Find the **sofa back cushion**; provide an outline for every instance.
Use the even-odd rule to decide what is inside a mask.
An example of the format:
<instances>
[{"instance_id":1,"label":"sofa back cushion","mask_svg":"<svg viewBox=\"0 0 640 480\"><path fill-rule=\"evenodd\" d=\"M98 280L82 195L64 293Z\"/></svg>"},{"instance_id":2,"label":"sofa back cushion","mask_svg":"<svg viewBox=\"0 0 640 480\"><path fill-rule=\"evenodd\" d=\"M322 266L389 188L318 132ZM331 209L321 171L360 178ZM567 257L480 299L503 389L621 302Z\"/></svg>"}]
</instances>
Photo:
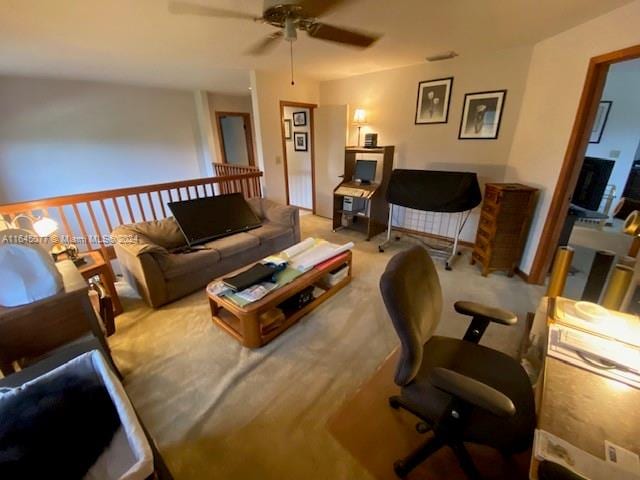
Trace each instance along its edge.
<instances>
[{"instance_id":1,"label":"sofa back cushion","mask_svg":"<svg viewBox=\"0 0 640 480\"><path fill-rule=\"evenodd\" d=\"M176 221L172 216L165 219L138 223L127 226L127 229L134 233L137 233L148 239L154 244L169 250L175 249L186 245L186 241Z\"/></svg>"}]
</instances>

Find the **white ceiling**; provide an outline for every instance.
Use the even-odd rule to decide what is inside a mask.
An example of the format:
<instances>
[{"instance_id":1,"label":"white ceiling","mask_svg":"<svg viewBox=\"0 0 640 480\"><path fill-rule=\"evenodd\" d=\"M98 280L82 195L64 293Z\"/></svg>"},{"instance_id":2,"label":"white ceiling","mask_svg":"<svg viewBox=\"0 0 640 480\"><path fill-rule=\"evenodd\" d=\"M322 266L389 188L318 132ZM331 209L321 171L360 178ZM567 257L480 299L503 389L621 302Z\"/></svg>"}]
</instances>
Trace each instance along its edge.
<instances>
[{"instance_id":1,"label":"white ceiling","mask_svg":"<svg viewBox=\"0 0 640 480\"><path fill-rule=\"evenodd\" d=\"M166 0L0 0L0 73L97 79L183 88L203 88L220 92L247 93L250 69L289 71L289 51L284 42L264 58L247 56L242 53L274 29L270 26L242 20L170 15ZM308 38L303 33L294 46L297 72L321 80L330 79L423 62L425 56L447 50L455 50L463 55L533 43L625 4L631 0L352 0L321 19L325 22L385 34L372 48L363 51ZM259 0L191 0L196 3L260 15L263 2Z\"/></svg>"}]
</instances>

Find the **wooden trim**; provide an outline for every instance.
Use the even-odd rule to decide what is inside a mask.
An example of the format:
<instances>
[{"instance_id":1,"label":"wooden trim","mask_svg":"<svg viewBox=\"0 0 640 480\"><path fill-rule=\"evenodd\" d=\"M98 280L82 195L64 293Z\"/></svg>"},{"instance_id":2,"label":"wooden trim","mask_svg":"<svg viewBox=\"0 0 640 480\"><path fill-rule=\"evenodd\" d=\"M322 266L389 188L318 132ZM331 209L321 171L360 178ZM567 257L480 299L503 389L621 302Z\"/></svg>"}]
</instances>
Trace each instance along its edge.
<instances>
[{"instance_id":1,"label":"wooden trim","mask_svg":"<svg viewBox=\"0 0 640 480\"><path fill-rule=\"evenodd\" d=\"M521 278L524 282L529 283L533 283L531 282L530 282L529 275L524 272L518 268L516 266L515 273L516 275Z\"/></svg>"},{"instance_id":2,"label":"wooden trim","mask_svg":"<svg viewBox=\"0 0 640 480\"><path fill-rule=\"evenodd\" d=\"M590 60L583 89L579 103L576 118L572 129L560 174L556 185L543 230L528 279L528 283L543 284L548 271L559 240L573 190L577 181L587 148L590 131L590 127L593 123L602 94L608 71L611 64L636 58L640 58L640 45L634 46L594 57Z\"/></svg>"},{"instance_id":3,"label":"wooden trim","mask_svg":"<svg viewBox=\"0 0 640 480\"><path fill-rule=\"evenodd\" d=\"M232 116L242 117L245 131L245 139L246 141L249 166L255 166L255 152L252 131L252 125L250 113L244 112L215 111L216 125L216 129L218 137L218 147L220 151L220 157L223 163L228 163L224 143L224 138L222 130L221 122L220 122L223 117Z\"/></svg>"},{"instance_id":4,"label":"wooden trim","mask_svg":"<svg viewBox=\"0 0 640 480\"><path fill-rule=\"evenodd\" d=\"M316 179L315 156L315 139L314 116L314 110L319 105L307 103L286 101L279 101L280 115L280 120L281 140L283 155L283 164L285 180L286 204L290 206L290 201L288 175L288 164L284 124L284 106L292 107L307 108L309 111L309 135L311 146L309 150L311 161L312 200L312 213L316 214Z\"/></svg>"},{"instance_id":5,"label":"wooden trim","mask_svg":"<svg viewBox=\"0 0 640 480\"><path fill-rule=\"evenodd\" d=\"M153 210L154 219L166 218L169 212L166 208L162 192L166 191L170 202L172 198L171 191L177 190L179 199L183 197L182 190L186 190L188 198L193 198L189 189L194 188L196 192L200 186L219 185L220 190L241 192L248 198L261 196L260 177L264 174L254 167L250 167L220 164L214 164L215 169L220 165L231 174L205 178L86 193L41 199L32 201L0 205L0 217L12 218L21 213L49 215L62 224L59 228L71 241L75 241L82 252L101 250L105 258L111 259L115 258L112 245L107 244L99 226L106 224L110 232L115 228L125 223L118 200L124 203L130 218L126 218L126 223L134 223L144 221L148 218L141 196L152 199L151 193L157 194L160 201L162 217L150 199L150 206ZM134 197L138 208L132 208L130 197ZM109 210L115 211L117 219L109 218ZM107 206L104 200L110 200L114 210ZM204 189L205 196L215 196L213 187L210 195ZM71 224L65 209L70 213ZM99 204L101 208L93 208Z\"/></svg>"}]
</instances>

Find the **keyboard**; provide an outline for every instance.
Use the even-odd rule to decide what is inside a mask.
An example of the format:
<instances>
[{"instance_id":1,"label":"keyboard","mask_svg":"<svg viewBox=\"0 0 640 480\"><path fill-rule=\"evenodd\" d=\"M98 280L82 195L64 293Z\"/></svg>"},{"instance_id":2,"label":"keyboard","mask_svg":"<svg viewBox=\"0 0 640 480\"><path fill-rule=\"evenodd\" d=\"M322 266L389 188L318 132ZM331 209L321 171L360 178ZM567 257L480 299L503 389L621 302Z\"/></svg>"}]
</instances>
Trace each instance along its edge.
<instances>
[{"instance_id":1,"label":"keyboard","mask_svg":"<svg viewBox=\"0 0 640 480\"><path fill-rule=\"evenodd\" d=\"M355 188L340 186L335 192L336 195L346 196L353 197L362 197L366 195L367 191Z\"/></svg>"}]
</instances>

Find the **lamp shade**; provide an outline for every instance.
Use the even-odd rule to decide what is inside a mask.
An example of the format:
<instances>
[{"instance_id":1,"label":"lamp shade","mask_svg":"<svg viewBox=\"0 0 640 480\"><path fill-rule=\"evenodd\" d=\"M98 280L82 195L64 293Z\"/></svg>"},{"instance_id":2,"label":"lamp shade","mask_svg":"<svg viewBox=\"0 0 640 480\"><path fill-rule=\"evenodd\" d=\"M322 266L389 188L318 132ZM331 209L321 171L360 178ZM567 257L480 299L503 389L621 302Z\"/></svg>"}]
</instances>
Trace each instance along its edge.
<instances>
[{"instance_id":1,"label":"lamp shade","mask_svg":"<svg viewBox=\"0 0 640 480\"><path fill-rule=\"evenodd\" d=\"M363 108L359 108L354 111L353 123L357 125L367 124L366 112Z\"/></svg>"},{"instance_id":2,"label":"lamp shade","mask_svg":"<svg viewBox=\"0 0 640 480\"><path fill-rule=\"evenodd\" d=\"M58 226L57 222L50 218L46 217L42 217L42 218L33 222L33 228L36 233L39 237L47 237L51 235L58 230Z\"/></svg>"}]
</instances>

